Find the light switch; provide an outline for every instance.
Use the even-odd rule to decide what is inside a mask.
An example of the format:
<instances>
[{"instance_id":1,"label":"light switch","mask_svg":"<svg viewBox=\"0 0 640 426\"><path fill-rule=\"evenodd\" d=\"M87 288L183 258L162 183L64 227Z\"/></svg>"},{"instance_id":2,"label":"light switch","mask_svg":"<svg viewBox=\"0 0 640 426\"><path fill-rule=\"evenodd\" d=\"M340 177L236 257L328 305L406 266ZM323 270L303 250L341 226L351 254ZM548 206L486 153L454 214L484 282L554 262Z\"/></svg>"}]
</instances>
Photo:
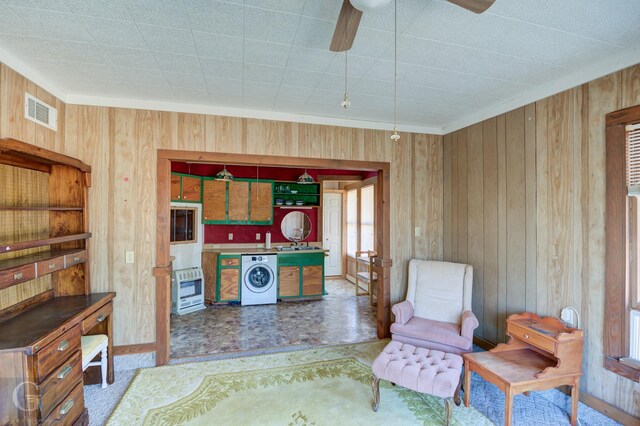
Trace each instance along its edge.
<instances>
[{"instance_id":1,"label":"light switch","mask_svg":"<svg viewBox=\"0 0 640 426\"><path fill-rule=\"evenodd\" d=\"M414 232L415 237L420 237L421 235L421 227L415 227Z\"/></svg>"},{"instance_id":2,"label":"light switch","mask_svg":"<svg viewBox=\"0 0 640 426\"><path fill-rule=\"evenodd\" d=\"M256 233L256 240L258 240L259 242L260 238L260 233Z\"/></svg>"},{"instance_id":3,"label":"light switch","mask_svg":"<svg viewBox=\"0 0 640 426\"><path fill-rule=\"evenodd\" d=\"M233 240L233 233L229 233L228 236L228 240L231 241Z\"/></svg>"},{"instance_id":4,"label":"light switch","mask_svg":"<svg viewBox=\"0 0 640 426\"><path fill-rule=\"evenodd\" d=\"M126 258L125 260L127 264L133 264L134 262L134 251L126 251Z\"/></svg>"}]
</instances>

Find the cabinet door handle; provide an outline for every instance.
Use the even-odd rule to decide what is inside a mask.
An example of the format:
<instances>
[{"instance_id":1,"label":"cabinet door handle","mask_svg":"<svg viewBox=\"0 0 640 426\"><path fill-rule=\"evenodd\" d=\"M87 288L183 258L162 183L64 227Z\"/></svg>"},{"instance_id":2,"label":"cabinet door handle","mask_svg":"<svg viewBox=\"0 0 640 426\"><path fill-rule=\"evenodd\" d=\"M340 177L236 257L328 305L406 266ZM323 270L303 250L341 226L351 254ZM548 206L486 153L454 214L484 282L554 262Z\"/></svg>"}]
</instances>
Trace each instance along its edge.
<instances>
[{"instance_id":1,"label":"cabinet door handle","mask_svg":"<svg viewBox=\"0 0 640 426\"><path fill-rule=\"evenodd\" d=\"M80 260L80 258L79 257L75 257L72 259L76 262L79 262Z\"/></svg>"},{"instance_id":2,"label":"cabinet door handle","mask_svg":"<svg viewBox=\"0 0 640 426\"><path fill-rule=\"evenodd\" d=\"M49 270L51 270L55 268L56 266L56 264L54 263L48 265Z\"/></svg>"},{"instance_id":3,"label":"cabinet door handle","mask_svg":"<svg viewBox=\"0 0 640 426\"><path fill-rule=\"evenodd\" d=\"M58 345L57 350L61 352L66 350L69 346L69 344L67 340L64 340Z\"/></svg>"},{"instance_id":4,"label":"cabinet door handle","mask_svg":"<svg viewBox=\"0 0 640 426\"><path fill-rule=\"evenodd\" d=\"M74 405L74 401L73 399L69 399L62 407L59 411L59 414L62 416L66 415L71 409Z\"/></svg>"},{"instance_id":5,"label":"cabinet door handle","mask_svg":"<svg viewBox=\"0 0 640 426\"><path fill-rule=\"evenodd\" d=\"M13 279L16 280L21 279L23 278L23 274L22 272L18 272L13 275Z\"/></svg>"},{"instance_id":6,"label":"cabinet door handle","mask_svg":"<svg viewBox=\"0 0 640 426\"><path fill-rule=\"evenodd\" d=\"M58 373L57 378L59 379L63 379L71 373L72 369L71 365L67 365Z\"/></svg>"},{"instance_id":7,"label":"cabinet door handle","mask_svg":"<svg viewBox=\"0 0 640 426\"><path fill-rule=\"evenodd\" d=\"M97 322L102 322L105 318L106 317L102 314L99 314L97 318L96 317Z\"/></svg>"},{"instance_id":8,"label":"cabinet door handle","mask_svg":"<svg viewBox=\"0 0 640 426\"><path fill-rule=\"evenodd\" d=\"M527 339L529 339L529 335L528 334L524 334L524 338Z\"/></svg>"}]
</instances>

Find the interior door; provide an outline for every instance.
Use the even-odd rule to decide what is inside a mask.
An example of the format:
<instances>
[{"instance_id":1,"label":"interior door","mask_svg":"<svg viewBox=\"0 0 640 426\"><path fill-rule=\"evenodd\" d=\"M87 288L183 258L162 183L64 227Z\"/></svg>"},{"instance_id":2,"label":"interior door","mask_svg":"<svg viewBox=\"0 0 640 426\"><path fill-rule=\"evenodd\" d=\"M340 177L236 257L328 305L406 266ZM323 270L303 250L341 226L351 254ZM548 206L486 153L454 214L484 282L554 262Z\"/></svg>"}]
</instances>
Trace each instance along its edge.
<instances>
[{"instance_id":1,"label":"interior door","mask_svg":"<svg viewBox=\"0 0 640 426\"><path fill-rule=\"evenodd\" d=\"M329 255L325 259L325 274L328 276L342 276L342 193L329 193L325 192L323 196L323 224L324 248L329 250Z\"/></svg>"}]
</instances>

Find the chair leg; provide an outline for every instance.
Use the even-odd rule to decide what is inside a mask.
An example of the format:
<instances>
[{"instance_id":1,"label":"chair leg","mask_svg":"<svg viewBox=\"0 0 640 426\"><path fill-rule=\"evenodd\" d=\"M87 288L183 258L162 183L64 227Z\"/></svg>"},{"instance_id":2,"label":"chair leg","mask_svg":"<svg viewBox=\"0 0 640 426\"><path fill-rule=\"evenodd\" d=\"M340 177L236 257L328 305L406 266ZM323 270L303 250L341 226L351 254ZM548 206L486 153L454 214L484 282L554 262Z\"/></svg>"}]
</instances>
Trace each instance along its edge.
<instances>
[{"instance_id":1,"label":"chair leg","mask_svg":"<svg viewBox=\"0 0 640 426\"><path fill-rule=\"evenodd\" d=\"M102 387L103 389L107 387L107 347L105 346L103 350L101 352L101 367Z\"/></svg>"},{"instance_id":2,"label":"chair leg","mask_svg":"<svg viewBox=\"0 0 640 426\"><path fill-rule=\"evenodd\" d=\"M454 401L457 407L461 405L460 391L462 384L463 380L463 376L462 373L458 384L455 391L454 396Z\"/></svg>"},{"instance_id":3,"label":"chair leg","mask_svg":"<svg viewBox=\"0 0 640 426\"><path fill-rule=\"evenodd\" d=\"M373 402L372 408L374 412L377 412L378 410L380 399L379 384L379 380L380 380L374 373L372 376L372 383L371 383L374 401Z\"/></svg>"},{"instance_id":4,"label":"chair leg","mask_svg":"<svg viewBox=\"0 0 640 426\"><path fill-rule=\"evenodd\" d=\"M451 422L453 407L452 402L453 404L453 398L450 397L445 399L445 426L449 426Z\"/></svg>"}]
</instances>

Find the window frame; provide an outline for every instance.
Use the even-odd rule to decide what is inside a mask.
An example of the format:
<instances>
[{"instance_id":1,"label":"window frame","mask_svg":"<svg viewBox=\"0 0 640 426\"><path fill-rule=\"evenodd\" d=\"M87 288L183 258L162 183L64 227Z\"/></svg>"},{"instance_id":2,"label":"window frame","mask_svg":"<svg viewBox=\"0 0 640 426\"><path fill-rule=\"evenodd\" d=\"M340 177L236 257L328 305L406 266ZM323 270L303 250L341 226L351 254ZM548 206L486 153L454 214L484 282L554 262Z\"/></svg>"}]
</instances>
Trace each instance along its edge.
<instances>
[{"instance_id":1,"label":"window frame","mask_svg":"<svg viewBox=\"0 0 640 426\"><path fill-rule=\"evenodd\" d=\"M604 368L634 381L640 381L640 369L622 362L621 359L629 356L629 314L631 306L631 293L632 289L630 273L640 273L639 268L635 265L629 266L629 256L639 249L636 244L631 244L630 227L636 234L638 230L637 215L634 219L629 213L632 208L638 209L638 199L627 194L626 173L626 125L640 122L640 105L606 114L606 206L605 229L605 293L603 333Z\"/></svg>"},{"instance_id":2,"label":"window frame","mask_svg":"<svg viewBox=\"0 0 640 426\"><path fill-rule=\"evenodd\" d=\"M171 206L170 211L169 223L170 245L185 244L192 244L198 242L198 209L195 207ZM179 210L185 210L192 211L193 223L192 228L192 239L186 240L172 241L173 236L175 233L172 225L173 221L173 212Z\"/></svg>"}]
</instances>

